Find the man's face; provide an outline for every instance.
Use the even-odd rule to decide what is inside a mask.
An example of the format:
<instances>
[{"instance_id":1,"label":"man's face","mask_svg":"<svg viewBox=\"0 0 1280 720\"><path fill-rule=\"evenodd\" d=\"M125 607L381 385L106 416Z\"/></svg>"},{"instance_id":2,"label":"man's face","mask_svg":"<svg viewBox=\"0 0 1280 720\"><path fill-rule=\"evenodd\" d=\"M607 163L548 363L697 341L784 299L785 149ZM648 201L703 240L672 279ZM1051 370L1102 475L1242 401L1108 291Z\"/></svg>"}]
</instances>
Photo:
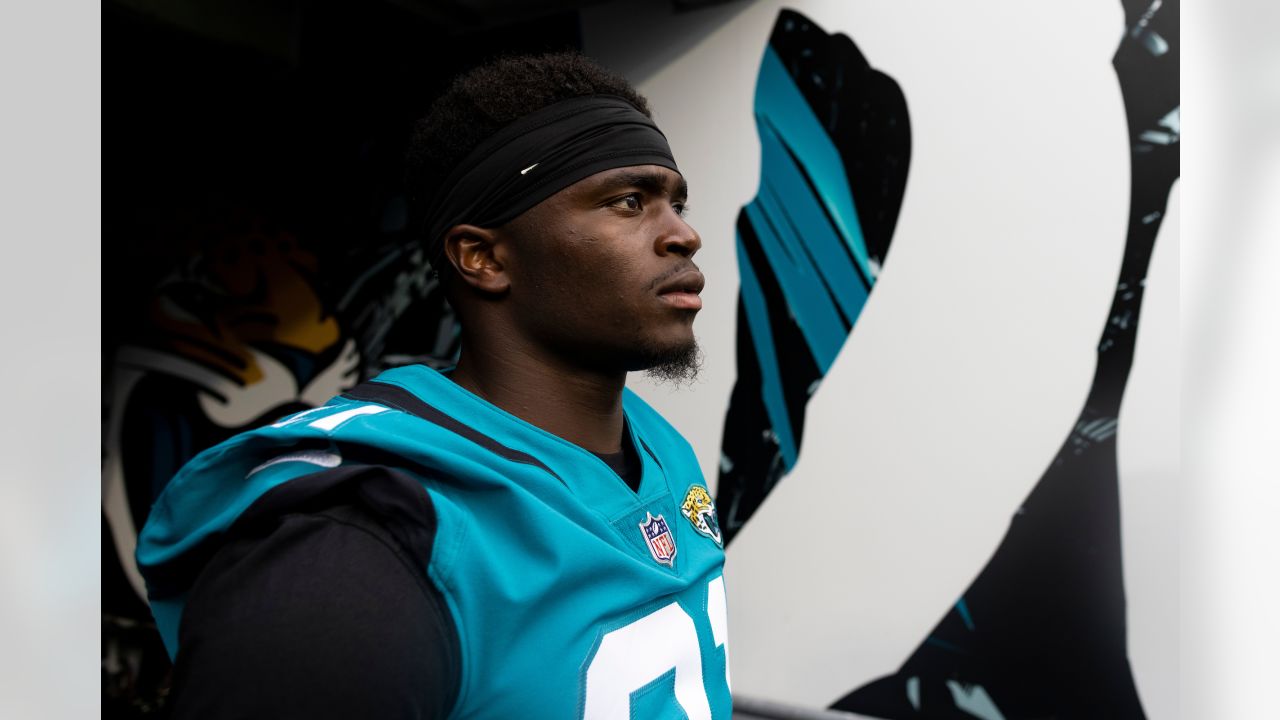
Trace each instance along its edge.
<instances>
[{"instance_id":1,"label":"man's face","mask_svg":"<svg viewBox=\"0 0 1280 720\"><path fill-rule=\"evenodd\" d=\"M511 280L509 302L524 332L539 345L584 368L607 371L644 369L693 357L696 347L691 323L702 304L699 294L705 281L691 258L701 246L701 239L683 217L687 192L683 177L668 168L646 165L603 171L567 187L501 228L507 239L505 265Z\"/></svg>"}]
</instances>

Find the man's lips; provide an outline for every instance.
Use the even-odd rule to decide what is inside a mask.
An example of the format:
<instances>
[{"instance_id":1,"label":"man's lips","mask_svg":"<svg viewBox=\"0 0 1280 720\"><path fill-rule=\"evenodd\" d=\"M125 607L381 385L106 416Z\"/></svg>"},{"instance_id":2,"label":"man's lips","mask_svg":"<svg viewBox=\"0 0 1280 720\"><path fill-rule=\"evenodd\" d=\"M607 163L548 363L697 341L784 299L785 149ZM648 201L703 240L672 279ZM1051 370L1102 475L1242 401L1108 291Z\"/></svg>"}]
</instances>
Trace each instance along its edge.
<instances>
[{"instance_id":1,"label":"man's lips","mask_svg":"<svg viewBox=\"0 0 1280 720\"><path fill-rule=\"evenodd\" d=\"M702 300L699 295L705 284L705 279L702 273L695 269L691 269L677 274L665 282L657 289L657 293L663 301L679 309L700 310L703 305Z\"/></svg>"}]
</instances>

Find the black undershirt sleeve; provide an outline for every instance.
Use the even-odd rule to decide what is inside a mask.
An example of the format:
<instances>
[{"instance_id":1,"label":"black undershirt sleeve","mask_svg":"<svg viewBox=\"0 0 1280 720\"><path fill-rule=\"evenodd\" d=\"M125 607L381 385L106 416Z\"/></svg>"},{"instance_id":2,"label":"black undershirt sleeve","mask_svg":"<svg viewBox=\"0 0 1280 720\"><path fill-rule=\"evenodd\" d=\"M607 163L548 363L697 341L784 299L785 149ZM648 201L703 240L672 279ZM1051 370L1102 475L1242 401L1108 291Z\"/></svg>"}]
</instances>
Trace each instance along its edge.
<instances>
[{"instance_id":1,"label":"black undershirt sleeve","mask_svg":"<svg viewBox=\"0 0 1280 720\"><path fill-rule=\"evenodd\" d=\"M412 554L395 526L405 518L389 518L369 505L367 493L329 492L306 503L302 510L260 517L234 531L201 572L187 600L179 632L180 649L174 666L173 718L259 718L322 720L329 718L397 718L423 720L447 717L456 696L459 671L458 637L446 605L425 574L426 560ZM384 476L369 485L384 493L423 493L421 488L386 481L395 472L379 469ZM405 508L424 499L409 497Z\"/></svg>"}]
</instances>

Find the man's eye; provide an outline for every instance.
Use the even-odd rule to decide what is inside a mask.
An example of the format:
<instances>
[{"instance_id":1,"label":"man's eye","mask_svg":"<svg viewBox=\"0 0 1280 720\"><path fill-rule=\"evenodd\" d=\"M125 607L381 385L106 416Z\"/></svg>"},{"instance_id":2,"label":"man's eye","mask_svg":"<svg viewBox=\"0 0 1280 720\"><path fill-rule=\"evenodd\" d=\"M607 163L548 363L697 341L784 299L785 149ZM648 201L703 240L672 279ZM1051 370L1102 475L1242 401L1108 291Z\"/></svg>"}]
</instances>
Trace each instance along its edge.
<instances>
[{"instance_id":1,"label":"man's eye","mask_svg":"<svg viewBox=\"0 0 1280 720\"><path fill-rule=\"evenodd\" d=\"M633 193L619 198L611 203L615 206L630 210L638 210L642 209L642 204L639 195Z\"/></svg>"},{"instance_id":2,"label":"man's eye","mask_svg":"<svg viewBox=\"0 0 1280 720\"><path fill-rule=\"evenodd\" d=\"M687 204L683 202L677 202L673 204L673 208L678 216L683 217L687 215L689 209Z\"/></svg>"}]
</instances>

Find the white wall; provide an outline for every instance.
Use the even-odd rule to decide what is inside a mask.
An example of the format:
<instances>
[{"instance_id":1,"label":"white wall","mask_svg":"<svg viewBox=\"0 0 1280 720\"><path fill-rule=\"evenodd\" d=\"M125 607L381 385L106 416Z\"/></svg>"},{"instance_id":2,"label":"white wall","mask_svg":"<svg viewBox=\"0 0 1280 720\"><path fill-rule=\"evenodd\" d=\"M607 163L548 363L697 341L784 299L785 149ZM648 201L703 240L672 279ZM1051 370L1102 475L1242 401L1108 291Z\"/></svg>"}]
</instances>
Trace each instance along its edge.
<instances>
[{"instance_id":1,"label":"white wall","mask_svg":"<svg viewBox=\"0 0 1280 720\"><path fill-rule=\"evenodd\" d=\"M751 113L755 75L779 8L797 9L828 31L849 34L873 66L895 78L905 93L912 123L912 159L903 207L883 274L846 345L809 408L800 460L733 543L727 568L735 693L822 707L864 683L896 669L970 583L1000 542L1013 511L1040 477L1077 417L1094 370L1094 348L1110 303L1125 239L1129 173L1125 115L1111 60L1124 26L1121 3L1030 4L1013 0L966 3L890 3L859 0L738 2L677 14L662 3L627 0L594 6L583 12L586 52L631 78L648 98L691 186L691 220L705 241L697 260L709 279L696 327L707 358L700 382L677 392L636 376L631 384L690 438L710 483L715 481L725 409L733 383L737 273L733 229L738 209L754 196L759 176L759 146ZM1173 491L1178 475L1178 194L1176 186L1151 266L1131 381L1120 419L1119 449L1130 654L1141 699L1151 718L1177 717L1177 537Z\"/></svg>"}]
</instances>

